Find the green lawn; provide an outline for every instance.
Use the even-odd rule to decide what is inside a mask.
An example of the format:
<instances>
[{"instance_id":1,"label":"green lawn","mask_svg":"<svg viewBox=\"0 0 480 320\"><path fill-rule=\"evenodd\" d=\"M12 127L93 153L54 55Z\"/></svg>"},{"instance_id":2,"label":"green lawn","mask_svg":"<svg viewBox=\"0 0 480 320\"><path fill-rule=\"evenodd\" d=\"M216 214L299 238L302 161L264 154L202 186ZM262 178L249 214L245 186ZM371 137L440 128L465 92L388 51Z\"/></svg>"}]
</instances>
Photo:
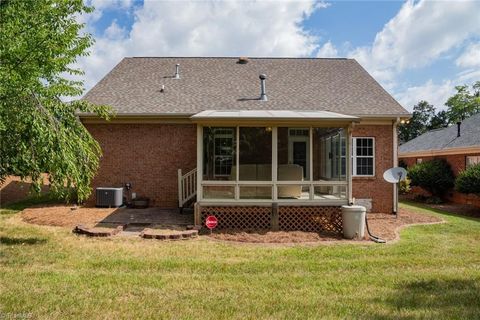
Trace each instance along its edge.
<instances>
[{"instance_id":1,"label":"green lawn","mask_svg":"<svg viewBox=\"0 0 480 320\"><path fill-rule=\"evenodd\" d=\"M402 230L400 242L389 245L360 245L342 244L311 247L275 247L252 245L239 245L201 240L178 242L164 242L136 239L92 239L74 235L67 229L34 226L23 223L14 210L4 210L0 216L0 319L17 316L55 319L76 318L227 319L283 318L294 319L321 318L401 318L406 319L429 318L480 319L480 220L450 215L403 204L409 209L441 216L447 224L410 227Z\"/></svg>"}]
</instances>

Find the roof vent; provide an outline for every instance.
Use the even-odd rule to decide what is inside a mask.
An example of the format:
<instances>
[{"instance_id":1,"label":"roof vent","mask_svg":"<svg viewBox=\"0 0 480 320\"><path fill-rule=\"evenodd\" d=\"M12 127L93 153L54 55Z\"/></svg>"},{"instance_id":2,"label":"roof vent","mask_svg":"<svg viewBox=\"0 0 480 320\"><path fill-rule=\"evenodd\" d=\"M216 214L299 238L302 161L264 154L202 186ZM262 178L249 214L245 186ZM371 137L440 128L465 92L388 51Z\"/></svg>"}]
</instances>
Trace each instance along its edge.
<instances>
[{"instance_id":1,"label":"roof vent","mask_svg":"<svg viewBox=\"0 0 480 320\"><path fill-rule=\"evenodd\" d=\"M259 77L261 82L261 91L260 100L263 101L268 101L268 99L266 93L266 89L265 85L266 79L267 78L265 74L261 74Z\"/></svg>"},{"instance_id":2,"label":"roof vent","mask_svg":"<svg viewBox=\"0 0 480 320\"><path fill-rule=\"evenodd\" d=\"M180 65L181 64L176 64L176 69L174 78L176 79L180 79L179 69Z\"/></svg>"},{"instance_id":3,"label":"roof vent","mask_svg":"<svg viewBox=\"0 0 480 320\"><path fill-rule=\"evenodd\" d=\"M457 122L457 137L460 137L461 135L461 126L462 122L458 121L460 122Z\"/></svg>"},{"instance_id":4,"label":"roof vent","mask_svg":"<svg viewBox=\"0 0 480 320\"><path fill-rule=\"evenodd\" d=\"M247 57L240 57L237 62L239 64L247 64L249 62L249 58Z\"/></svg>"}]
</instances>

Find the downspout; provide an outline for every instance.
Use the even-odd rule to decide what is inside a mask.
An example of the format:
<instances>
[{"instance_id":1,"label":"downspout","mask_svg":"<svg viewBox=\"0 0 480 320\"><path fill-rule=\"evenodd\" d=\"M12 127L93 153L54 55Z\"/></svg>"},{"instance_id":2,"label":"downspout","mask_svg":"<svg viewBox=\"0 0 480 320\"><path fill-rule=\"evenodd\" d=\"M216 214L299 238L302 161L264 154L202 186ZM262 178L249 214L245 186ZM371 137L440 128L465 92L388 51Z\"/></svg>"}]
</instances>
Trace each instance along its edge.
<instances>
[{"instance_id":1,"label":"downspout","mask_svg":"<svg viewBox=\"0 0 480 320\"><path fill-rule=\"evenodd\" d=\"M352 182L353 184L352 173L352 167L353 163L352 150L353 146L352 145L352 136L353 130L355 123L353 122L348 126L347 131L347 154L348 158L347 165L347 169L346 174L347 172L348 186L348 204L352 206L355 202L355 200L353 196L353 187Z\"/></svg>"},{"instance_id":2,"label":"downspout","mask_svg":"<svg viewBox=\"0 0 480 320\"><path fill-rule=\"evenodd\" d=\"M398 134L397 129L400 122L400 118L398 116L395 121L393 123L393 167L397 167L398 165ZM398 184L393 184L393 213L396 215L398 211Z\"/></svg>"}]
</instances>

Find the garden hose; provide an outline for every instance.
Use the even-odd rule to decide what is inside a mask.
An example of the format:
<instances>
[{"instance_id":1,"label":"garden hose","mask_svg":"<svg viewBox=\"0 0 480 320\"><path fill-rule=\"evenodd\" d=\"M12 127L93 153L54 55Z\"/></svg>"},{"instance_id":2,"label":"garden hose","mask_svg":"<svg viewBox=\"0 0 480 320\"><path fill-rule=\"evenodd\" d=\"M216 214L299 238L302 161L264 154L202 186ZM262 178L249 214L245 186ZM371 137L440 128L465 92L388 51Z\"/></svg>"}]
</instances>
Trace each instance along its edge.
<instances>
[{"instance_id":1,"label":"garden hose","mask_svg":"<svg viewBox=\"0 0 480 320\"><path fill-rule=\"evenodd\" d=\"M369 236L371 240L377 243L386 243L386 241L385 240L378 237L372 234L371 233L369 229L367 217L367 214L365 214L365 222L367 231Z\"/></svg>"}]
</instances>

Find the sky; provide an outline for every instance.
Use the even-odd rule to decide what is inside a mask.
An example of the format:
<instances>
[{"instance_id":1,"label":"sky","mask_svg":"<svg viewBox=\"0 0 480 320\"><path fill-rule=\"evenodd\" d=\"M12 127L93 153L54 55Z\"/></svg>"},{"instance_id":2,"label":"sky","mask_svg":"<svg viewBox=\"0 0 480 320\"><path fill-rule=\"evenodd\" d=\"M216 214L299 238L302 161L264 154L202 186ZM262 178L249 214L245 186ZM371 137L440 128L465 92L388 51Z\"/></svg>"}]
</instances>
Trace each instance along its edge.
<instances>
[{"instance_id":1,"label":"sky","mask_svg":"<svg viewBox=\"0 0 480 320\"><path fill-rule=\"evenodd\" d=\"M87 0L87 4L96 7L93 13L76 17L79 21L85 24L84 31L93 34L96 43L89 49L91 55L79 58L77 65L85 71L84 79L86 90L90 89L124 57L139 56L213 56L354 58L391 94L409 111L422 99L434 105L438 110L445 109L444 103L454 92L455 85L471 84L480 80L480 0L470 1L455 0L447 1L311 1L209 1L111 0Z\"/></svg>"}]
</instances>

